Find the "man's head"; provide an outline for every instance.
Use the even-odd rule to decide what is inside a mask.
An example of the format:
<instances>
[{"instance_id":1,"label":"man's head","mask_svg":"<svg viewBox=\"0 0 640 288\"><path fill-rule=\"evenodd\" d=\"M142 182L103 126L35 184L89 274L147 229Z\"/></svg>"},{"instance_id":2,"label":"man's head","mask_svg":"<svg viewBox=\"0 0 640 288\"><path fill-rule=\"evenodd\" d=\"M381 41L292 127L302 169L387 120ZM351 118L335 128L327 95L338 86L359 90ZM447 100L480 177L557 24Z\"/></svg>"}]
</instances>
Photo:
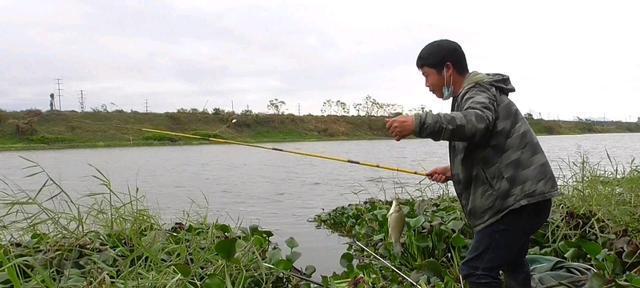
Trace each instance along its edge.
<instances>
[{"instance_id":1,"label":"man's head","mask_svg":"<svg viewBox=\"0 0 640 288\"><path fill-rule=\"evenodd\" d=\"M428 44L422 49L417 58L416 64L417 68L421 70L422 74L425 78L425 86L434 94L439 98L448 99L454 92L454 88L459 88L454 86L460 86L465 77L468 73L467 61L464 52L459 44L450 40L443 39L432 42Z\"/></svg>"}]
</instances>

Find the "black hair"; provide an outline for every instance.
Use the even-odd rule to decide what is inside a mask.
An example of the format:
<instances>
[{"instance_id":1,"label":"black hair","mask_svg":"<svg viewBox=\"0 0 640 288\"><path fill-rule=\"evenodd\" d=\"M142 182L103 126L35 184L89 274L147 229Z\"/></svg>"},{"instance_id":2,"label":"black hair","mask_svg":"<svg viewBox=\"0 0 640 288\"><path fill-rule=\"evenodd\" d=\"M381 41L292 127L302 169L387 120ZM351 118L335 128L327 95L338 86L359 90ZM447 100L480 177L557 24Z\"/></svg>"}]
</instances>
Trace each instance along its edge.
<instances>
[{"instance_id":1,"label":"black hair","mask_svg":"<svg viewBox=\"0 0 640 288\"><path fill-rule=\"evenodd\" d=\"M464 52L459 44L453 41L445 39L434 41L426 45L420 52L417 58L416 65L418 69L422 69L424 67L435 69L438 73L442 72L446 63L449 62L458 74L465 75L469 72L466 59Z\"/></svg>"}]
</instances>

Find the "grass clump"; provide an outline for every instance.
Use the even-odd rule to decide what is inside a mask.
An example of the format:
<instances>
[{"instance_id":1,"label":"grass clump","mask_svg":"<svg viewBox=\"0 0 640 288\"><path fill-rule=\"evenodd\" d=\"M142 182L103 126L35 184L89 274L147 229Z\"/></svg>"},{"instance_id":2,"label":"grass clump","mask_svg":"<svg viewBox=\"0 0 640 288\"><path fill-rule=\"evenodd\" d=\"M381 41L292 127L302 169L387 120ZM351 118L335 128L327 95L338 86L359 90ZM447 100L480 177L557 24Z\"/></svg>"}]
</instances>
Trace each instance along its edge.
<instances>
[{"instance_id":1,"label":"grass clump","mask_svg":"<svg viewBox=\"0 0 640 288\"><path fill-rule=\"evenodd\" d=\"M179 139L173 136L157 133L149 133L151 134L147 134L142 137L142 140L146 141L161 142L168 142L175 143L179 141Z\"/></svg>"},{"instance_id":2,"label":"grass clump","mask_svg":"<svg viewBox=\"0 0 640 288\"><path fill-rule=\"evenodd\" d=\"M170 227L165 227L158 216L153 214L144 204L144 198L137 189L123 193L114 191L110 181L98 169L95 178L105 189L105 193L92 193L75 200L43 169L35 162L27 169L36 169L29 177L44 177L44 184L37 191L18 190L4 181L0 189L0 201L2 214L0 218L0 286L19 287L310 287L310 282L301 280L309 277L316 271L312 265L302 271L294 267L294 263L302 255L296 250L297 244L292 237L286 242L288 249L284 252L271 242L272 232L260 228L256 225L245 227L235 227L215 221L208 221L206 216L187 219Z\"/></svg>"},{"instance_id":3,"label":"grass clump","mask_svg":"<svg viewBox=\"0 0 640 288\"><path fill-rule=\"evenodd\" d=\"M43 144L47 145L56 144L70 143L77 142L71 137L64 136L48 135L39 135L35 136L31 136L27 138L31 143L38 144Z\"/></svg>"}]
</instances>

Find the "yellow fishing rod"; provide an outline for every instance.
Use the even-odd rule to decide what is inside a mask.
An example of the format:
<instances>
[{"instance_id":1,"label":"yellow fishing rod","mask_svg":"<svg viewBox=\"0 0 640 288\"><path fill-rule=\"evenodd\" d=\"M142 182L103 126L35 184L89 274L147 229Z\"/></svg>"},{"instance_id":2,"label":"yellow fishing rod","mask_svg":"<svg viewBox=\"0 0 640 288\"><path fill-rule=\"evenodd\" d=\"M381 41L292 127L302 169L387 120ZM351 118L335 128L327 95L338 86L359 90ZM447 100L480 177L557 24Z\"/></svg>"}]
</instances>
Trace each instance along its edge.
<instances>
[{"instance_id":1,"label":"yellow fishing rod","mask_svg":"<svg viewBox=\"0 0 640 288\"><path fill-rule=\"evenodd\" d=\"M312 153L297 151L283 149L275 147L271 147L255 144L236 141L216 138L199 136L195 135L174 132L154 129L146 128L138 128L122 126L123 127L141 130L143 131L190 138L206 140L214 142L237 145L268 150L276 151L308 157L353 164L374 168L397 172L421 176L425 177L430 176L430 174L422 172L377 164L329 156Z\"/></svg>"}]
</instances>

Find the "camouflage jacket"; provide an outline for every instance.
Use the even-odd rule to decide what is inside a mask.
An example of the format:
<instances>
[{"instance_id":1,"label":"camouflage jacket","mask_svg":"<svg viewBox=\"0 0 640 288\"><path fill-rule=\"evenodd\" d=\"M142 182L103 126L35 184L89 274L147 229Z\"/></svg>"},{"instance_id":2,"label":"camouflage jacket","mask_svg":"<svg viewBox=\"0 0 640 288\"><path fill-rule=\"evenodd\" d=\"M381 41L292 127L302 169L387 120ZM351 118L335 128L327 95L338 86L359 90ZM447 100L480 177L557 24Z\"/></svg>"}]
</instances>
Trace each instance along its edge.
<instances>
[{"instance_id":1,"label":"camouflage jacket","mask_svg":"<svg viewBox=\"0 0 640 288\"><path fill-rule=\"evenodd\" d=\"M515 91L507 75L470 72L465 79L461 93L452 99L451 113L435 113L427 112L416 115L415 136L425 138L430 138L436 141L444 140L449 141L449 157L455 190L468 221L476 232L494 222L510 210L527 204L554 197L559 194L556 180L550 165L533 131L514 103L508 97L508 93Z\"/></svg>"}]
</instances>

